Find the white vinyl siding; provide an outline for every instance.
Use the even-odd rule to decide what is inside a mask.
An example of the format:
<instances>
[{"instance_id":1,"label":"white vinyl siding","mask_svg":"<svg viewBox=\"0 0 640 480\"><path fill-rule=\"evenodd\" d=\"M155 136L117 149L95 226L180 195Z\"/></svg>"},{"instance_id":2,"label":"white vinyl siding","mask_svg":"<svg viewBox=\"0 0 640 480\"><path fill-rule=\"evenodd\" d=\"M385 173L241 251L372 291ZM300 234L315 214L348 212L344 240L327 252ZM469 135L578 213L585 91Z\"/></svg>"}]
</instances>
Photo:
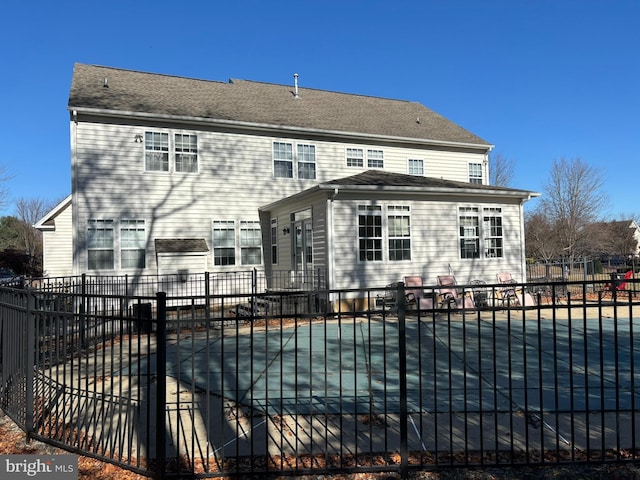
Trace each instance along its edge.
<instances>
[{"instance_id":1,"label":"white vinyl siding","mask_svg":"<svg viewBox=\"0 0 640 480\"><path fill-rule=\"evenodd\" d=\"M178 177L164 172L143 172L144 143L135 143L135 135L146 136L144 127L81 121L71 126L74 133L72 157L74 177L74 241L75 274L87 271L86 225L90 218L132 218L147 219L147 242L152 246L154 238L205 238L210 248L207 257L208 268L215 270L231 270L239 268L240 256L237 252L235 265L215 265L212 220L225 219L258 220L258 210L264 206L312 187L318 184L355 174L354 168L346 165L345 152L355 147L345 142L295 139L243 133L163 128L154 129L159 133L166 133L170 148L174 133L197 134L198 146L198 175L183 174ZM384 171L407 173L407 158L424 159L424 168L429 176L468 182L468 163L482 163L482 155L470 152L434 150L384 145ZM296 144L315 145L316 179L296 179L274 178L273 141ZM422 258L421 248L432 248L434 231L430 227L418 238L415 228L420 228L425 214L433 223L442 213L444 220L432 228L453 229L446 242L456 238L457 212L442 200L431 205L432 212L411 213L412 249L412 263ZM335 235L331 238L341 245L346 242L352 254L354 249L354 212L350 211L348 236L343 238ZM285 223L280 219L279 232L279 266L288 262L288 243L282 233ZM320 239L314 224L314 267L327 247ZM157 274L156 256L147 251L145 274ZM519 220L503 210L503 225L514 225ZM504 236L504 256L514 248L509 237ZM120 261L117 249L114 258L117 275ZM96 172L100 172L100 181L96 182Z\"/></svg>"}]
</instances>

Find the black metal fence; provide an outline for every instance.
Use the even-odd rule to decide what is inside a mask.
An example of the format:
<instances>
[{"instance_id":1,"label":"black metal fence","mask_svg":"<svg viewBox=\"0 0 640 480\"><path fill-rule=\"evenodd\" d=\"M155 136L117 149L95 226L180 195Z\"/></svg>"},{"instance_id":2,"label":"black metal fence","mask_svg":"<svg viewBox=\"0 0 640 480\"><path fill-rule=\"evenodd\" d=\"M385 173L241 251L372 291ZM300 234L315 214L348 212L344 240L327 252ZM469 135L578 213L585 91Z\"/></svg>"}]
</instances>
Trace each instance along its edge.
<instances>
[{"instance_id":1,"label":"black metal fence","mask_svg":"<svg viewBox=\"0 0 640 480\"><path fill-rule=\"evenodd\" d=\"M404 284L396 284L393 303L386 288L328 291L319 289L269 292L269 307L241 309L238 305L257 305L266 292L216 294L169 297L166 293L130 296L72 288L0 288L0 406L29 436L157 477L350 473L354 472L398 472L405 478L409 471L472 466L561 464L637 460L640 425L637 410L640 400L640 348L634 345L640 325L639 304L631 289L605 288L592 282L510 284L516 296L509 296L504 285L458 286L456 294L473 302L439 302L437 286L425 287L425 297L435 299L432 308L421 310L406 303Z\"/></svg>"}]
</instances>

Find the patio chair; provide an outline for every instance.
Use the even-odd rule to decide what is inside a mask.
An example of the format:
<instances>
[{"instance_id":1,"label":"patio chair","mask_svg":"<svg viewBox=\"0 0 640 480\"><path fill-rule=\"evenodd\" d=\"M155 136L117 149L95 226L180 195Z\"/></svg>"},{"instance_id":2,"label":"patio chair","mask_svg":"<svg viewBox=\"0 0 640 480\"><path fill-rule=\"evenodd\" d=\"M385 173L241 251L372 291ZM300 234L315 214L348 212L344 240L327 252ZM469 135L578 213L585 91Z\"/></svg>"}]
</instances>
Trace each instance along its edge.
<instances>
[{"instance_id":1,"label":"patio chair","mask_svg":"<svg viewBox=\"0 0 640 480\"><path fill-rule=\"evenodd\" d=\"M603 297L608 294L613 298L614 292L619 292L625 290L626 288L627 281L631 279L633 275L633 270L628 270L622 278L618 278L617 274L612 274L612 281L605 284L601 292Z\"/></svg>"},{"instance_id":2,"label":"patio chair","mask_svg":"<svg viewBox=\"0 0 640 480\"><path fill-rule=\"evenodd\" d=\"M487 291L486 282L482 280L473 280L469 283L472 285L472 296L474 303L475 307L480 308L485 308L489 306L489 296Z\"/></svg>"},{"instance_id":3,"label":"patio chair","mask_svg":"<svg viewBox=\"0 0 640 480\"><path fill-rule=\"evenodd\" d=\"M432 310L434 306L433 298L429 296L425 295L422 277L420 276L405 276L404 278L406 302L408 307L414 307L419 310Z\"/></svg>"},{"instance_id":4,"label":"patio chair","mask_svg":"<svg viewBox=\"0 0 640 480\"><path fill-rule=\"evenodd\" d=\"M518 287L510 272L501 272L496 275L498 282L501 286L498 291L503 304L509 306L535 306L536 303L532 295L526 291L524 287Z\"/></svg>"},{"instance_id":5,"label":"patio chair","mask_svg":"<svg viewBox=\"0 0 640 480\"><path fill-rule=\"evenodd\" d=\"M444 275L442 276L437 276L437 282L440 287L438 290L440 308L448 307L451 308L474 308L473 299L466 295L462 296L459 295L456 286L456 278L452 275Z\"/></svg>"}]
</instances>

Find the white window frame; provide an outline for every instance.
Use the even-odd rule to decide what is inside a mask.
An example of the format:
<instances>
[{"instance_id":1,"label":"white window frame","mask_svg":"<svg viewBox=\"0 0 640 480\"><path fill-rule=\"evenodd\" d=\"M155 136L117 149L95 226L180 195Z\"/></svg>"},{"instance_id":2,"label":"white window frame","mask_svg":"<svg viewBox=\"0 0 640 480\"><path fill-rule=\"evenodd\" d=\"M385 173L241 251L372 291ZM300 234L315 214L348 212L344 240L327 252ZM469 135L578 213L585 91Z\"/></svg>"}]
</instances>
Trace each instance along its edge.
<instances>
[{"instance_id":1,"label":"white window frame","mask_svg":"<svg viewBox=\"0 0 640 480\"><path fill-rule=\"evenodd\" d=\"M144 164L143 168L145 173L180 174L197 174L199 171L198 135L190 132L172 132L153 130L146 130L143 138L144 146Z\"/></svg>"},{"instance_id":2,"label":"white window frame","mask_svg":"<svg viewBox=\"0 0 640 480\"><path fill-rule=\"evenodd\" d=\"M483 207L483 230L484 250L486 258L500 258L504 257L504 232L502 208L498 207Z\"/></svg>"},{"instance_id":3,"label":"white window frame","mask_svg":"<svg viewBox=\"0 0 640 480\"><path fill-rule=\"evenodd\" d=\"M273 171L274 178L295 178L303 180L315 180L317 176L317 152L315 144L307 143L297 143L278 140L273 140L272 145Z\"/></svg>"},{"instance_id":4,"label":"white window frame","mask_svg":"<svg viewBox=\"0 0 640 480\"><path fill-rule=\"evenodd\" d=\"M296 155L298 178L301 179L316 179L317 172L316 153L316 146L313 144L300 143L296 145Z\"/></svg>"},{"instance_id":5,"label":"white window frame","mask_svg":"<svg viewBox=\"0 0 640 480\"><path fill-rule=\"evenodd\" d=\"M122 219L120 222L120 261L121 269L125 269L138 270L146 268L146 229L145 220L137 219ZM135 233L133 238L129 238L128 232L142 232L141 239ZM136 257L128 258L125 262L125 254L137 254ZM129 263L132 258L137 260L137 264L132 267Z\"/></svg>"},{"instance_id":6,"label":"white window frame","mask_svg":"<svg viewBox=\"0 0 640 480\"><path fill-rule=\"evenodd\" d=\"M115 239L115 223L113 219L89 219L87 225L87 270L115 270L115 254L116 250ZM110 263L98 263L109 258L101 256L110 252L111 255ZM98 257L92 260L92 256Z\"/></svg>"},{"instance_id":7,"label":"white window frame","mask_svg":"<svg viewBox=\"0 0 640 480\"><path fill-rule=\"evenodd\" d=\"M407 173L410 175L420 176L424 176L424 159L419 159L411 158L407 160Z\"/></svg>"},{"instance_id":8,"label":"white window frame","mask_svg":"<svg viewBox=\"0 0 640 480\"><path fill-rule=\"evenodd\" d=\"M460 258L464 260L469 259L475 259L480 258L481 245L480 244L481 235L480 214L480 208L473 206L462 206L458 208L458 217L459 233L458 231L459 242L458 249Z\"/></svg>"},{"instance_id":9,"label":"white window frame","mask_svg":"<svg viewBox=\"0 0 640 480\"><path fill-rule=\"evenodd\" d=\"M221 267L236 265L236 230L235 228L236 224L235 220L226 220L221 219L212 221L213 255L213 265ZM231 236L227 235L223 235L222 232L231 232ZM232 249L232 256L227 252ZM228 259L225 264L224 259ZM217 236L216 232L220 232ZM231 242L228 241L230 237Z\"/></svg>"},{"instance_id":10,"label":"white window frame","mask_svg":"<svg viewBox=\"0 0 640 480\"><path fill-rule=\"evenodd\" d=\"M483 167L482 163L469 163L468 165L469 179L469 183L476 184L484 184L483 177L484 179L483 172Z\"/></svg>"},{"instance_id":11,"label":"white window frame","mask_svg":"<svg viewBox=\"0 0 640 480\"><path fill-rule=\"evenodd\" d=\"M239 238L240 262L241 265L262 265L262 238L260 222L256 221L241 220L240 223Z\"/></svg>"},{"instance_id":12,"label":"white window frame","mask_svg":"<svg viewBox=\"0 0 640 480\"><path fill-rule=\"evenodd\" d=\"M271 262L274 266L278 264L278 223L277 218L273 218L275 219L271 219Z\"/></svg>"},{"instance_id":13,"label":"white window frame","mask_svg":"<svg viewBox=\"0 0 640 480\"><path fill-rule=\"evenodd\" d=\"M345 151L345 156L346 166L349 167L364 168L364 149L362 148L351 147L347 147Z\"/></svg>"},{"instance_id":14,"label":"white window frame","mask_svg":"<svg viewBox=\"0 0 640 480\"><path fill-rule=\"evenodd\" d=\"M411 208L407 205L387 205L387 242L388 250L387 254L389 262L410 261L412 257L411 226ZM398 242L403 245L399 248L397 246ZM400 252L400 258L397 257ZM400 225L397 224L399 219ZM392 248L392 243L395 244Z\"/></svg>"},{"instance_id":15,"label":"white window frame","mask_svg":"<svg viewBox=\"0 0 640 480\"><path fill-rule=\"evenodd\" d=\"M367 167L371 169L384 169L384 151L381 149L367 149Z\"/></svg>"},{"instance_id":16,"label":"white window frame","mask_svg":"<svg viewBox=\"0 0 640 480\"><path fill-rule=\"evenodd\" d=\"M382 262L384 258L383 252L384 238L384 213L381 205L361 204L357 206L357 242L358 262L362 263L373 262ZM364 219L365 223L361 223Z\"/></svg>"}]
</instances>

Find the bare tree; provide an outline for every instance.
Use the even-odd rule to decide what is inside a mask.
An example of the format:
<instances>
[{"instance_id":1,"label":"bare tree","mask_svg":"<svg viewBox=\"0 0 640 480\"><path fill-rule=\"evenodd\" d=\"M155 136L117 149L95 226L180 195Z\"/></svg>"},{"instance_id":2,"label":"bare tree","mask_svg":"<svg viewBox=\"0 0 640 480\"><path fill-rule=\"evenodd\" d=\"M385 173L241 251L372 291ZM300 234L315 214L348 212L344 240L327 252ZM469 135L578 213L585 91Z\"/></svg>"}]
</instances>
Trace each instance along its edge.
<instances>
[{"instance_id":1,"label":"bare tree","mask_svg":"<svg viewBox=\"0 0 640 480\"><path fill-rule=\"evenodd\" d=\"M525 252L527 257L547 261L556 258L563 252L556 234L554 226L544 214L538 210L530 213L525 216Z\"/></svg>"},{"instance_id":2,"label":"bare tree","mask_svg":"<svg viewBox=\"0 0 640 480\"><path fill-rule=\"evenodd\" d=\"M606 207L608 200L602 189L604 182L603 173L598 169L586 163L579 158L568 159L563 158L553 162L549 178L543 189L545 194L542 199L538 211L545 215L553 226L560 243L563 253L572 258L581 254L580 246L585 244L582 237L588 234L589 229L584 227L597 220Z\"/></svg>"},{"instance_id":3,"label":"bare tree","mask_svg":"<svg viewBox=\"0 0 640 480\"><path fill-rule=\"evenodd\" d=\"M492 152L490 160L490 181L491 185L500 186L510 186L511 183L515 174L515 161L498 153L494 155Z\"/></svg>"},{"instance_id":4,"label":"bare tree","mask_svg":"<svg viewBox=\"0 0 640 480\"><path fill-rule=\"evenodd\" d=\"M33 198L29 199L21 198L16 203L16 216L20 222L20 226L19 231L23 248L30 259L31 267L42 257L42 235L40 231L34 228L34 224L44 216L50 208L50 204L39 198Z\"/></svg>"},{"instance_id":5,"label":"bare tree","mask_svg":"<svg viewBox=\"0 0 640 480\"><path fill-rule=\"evenodd\" d=\"M6 165L0 165L0 209L6 206L9 196L9 191L6 182L12 178Z\"/></svg>"}]
</instances>

